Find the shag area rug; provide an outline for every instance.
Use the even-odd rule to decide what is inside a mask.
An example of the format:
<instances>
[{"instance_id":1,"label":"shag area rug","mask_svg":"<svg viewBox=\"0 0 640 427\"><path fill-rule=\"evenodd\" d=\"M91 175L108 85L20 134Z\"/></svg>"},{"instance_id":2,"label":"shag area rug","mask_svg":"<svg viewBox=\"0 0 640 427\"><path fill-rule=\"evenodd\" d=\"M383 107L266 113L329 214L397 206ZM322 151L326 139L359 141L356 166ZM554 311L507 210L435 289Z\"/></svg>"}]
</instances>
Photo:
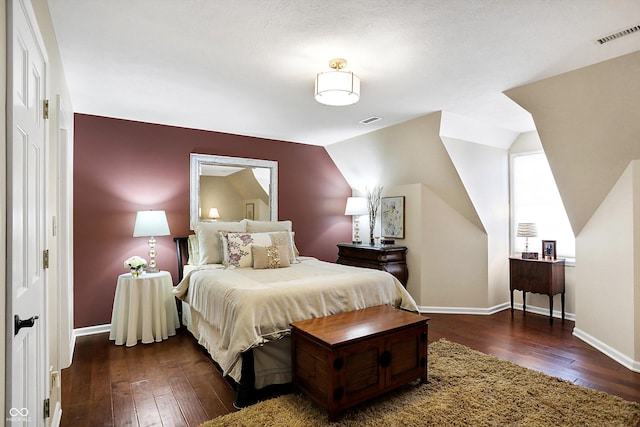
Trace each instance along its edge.
<instances>
[{"instance_id":1,"label":"shag area rug","mask_svg":"<svg viewBox=\"0 0 640 427\"><path fill-rule=\"evenodd\" d=\"M327 412L304 395L291 394L264 401L239 411L206 422L200 427L229 426L285 426L289 427L332 426L540 426L640 426L640 404L627 401L612 395L590 389L513 364L445 340L440 340L428 346L428 383L407 386L345 411L332 424L327 421Z\"/></svg>"}]
</instances>

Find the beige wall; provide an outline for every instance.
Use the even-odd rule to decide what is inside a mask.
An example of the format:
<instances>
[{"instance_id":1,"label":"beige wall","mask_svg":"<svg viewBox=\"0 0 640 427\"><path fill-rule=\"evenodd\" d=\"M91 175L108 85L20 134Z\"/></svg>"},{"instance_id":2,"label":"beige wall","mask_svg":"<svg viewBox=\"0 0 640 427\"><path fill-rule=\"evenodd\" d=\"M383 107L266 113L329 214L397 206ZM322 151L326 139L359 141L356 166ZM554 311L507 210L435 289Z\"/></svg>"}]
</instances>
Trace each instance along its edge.
<instances>
[{"instance_id":1,"label":"beige wall","mask_svg":"<svg viewBox=\"0 0 640 427\"><path fill-rule=\"evenodd\" d=\"M578 281L580 285L576 298L577 307L576 320L576 328L587 333L592 337L631 357L635 352L634 335L637 335L634 318L636 313L634 291L636 279L634 250L635 238L634 233L634 204L633 200L634 184L634 174L640 173L640 162L635 162L636 168L629 166L585 226L577 239Z\"/></svg>"}]
</instances>

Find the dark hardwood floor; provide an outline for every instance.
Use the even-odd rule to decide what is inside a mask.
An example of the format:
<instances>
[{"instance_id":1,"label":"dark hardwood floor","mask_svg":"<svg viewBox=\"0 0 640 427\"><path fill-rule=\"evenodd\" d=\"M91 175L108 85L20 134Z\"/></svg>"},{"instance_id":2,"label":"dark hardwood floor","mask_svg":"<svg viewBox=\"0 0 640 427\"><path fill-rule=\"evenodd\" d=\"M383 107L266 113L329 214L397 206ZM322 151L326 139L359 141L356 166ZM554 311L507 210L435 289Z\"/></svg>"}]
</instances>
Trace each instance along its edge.
<instances>
[{"instance_id":1,"label":"dark hardwood floor","mask_svg":"<svg viewBox=\"0 0 640 427\"><path fill-rule=\"evenodd\" d=\"M196 426L204 421L235 410L232 405L235 393L230 383L223 379L218 368L187 331L181 329L177 335L163 342L131 347L115 346L106 334L81 337L77 340L72 366L62 371L62 426ZM557 320L550 326L548 317L517 311L512 319L509 309L490 316L429 314L429 343L442 338L463 344L479 351L589 387L607 392L632 401L640 402L640 373L634 373L572 336L573 322Z\"/></svg>"}]
</instances>

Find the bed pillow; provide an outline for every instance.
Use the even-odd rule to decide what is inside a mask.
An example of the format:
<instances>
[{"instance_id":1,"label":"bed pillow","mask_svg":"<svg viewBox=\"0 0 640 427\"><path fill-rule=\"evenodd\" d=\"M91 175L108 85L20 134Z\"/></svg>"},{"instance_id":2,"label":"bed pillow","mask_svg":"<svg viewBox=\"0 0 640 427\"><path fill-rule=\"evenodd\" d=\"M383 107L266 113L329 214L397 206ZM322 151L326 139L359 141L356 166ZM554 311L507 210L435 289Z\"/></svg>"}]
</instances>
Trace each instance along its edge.
<instances>
[{"instance_id":1,"label":"bed pillow","mask_svg":"<svg viewBox=\"0 0 640 427\"><path fill-rule=\"evenodd\" d=\"M199 265L200 260L199 251L198 240L196 234L190 234L188 237L188 260L187 265Z\"/></svg>"},{"instance_id":2,"label":"bed pillow","mask_svg":"<svg viewBox=\"0 0 640 427\"><path fill-rule=\"evenodd\" d=\"M246 231L251 233L258 232L288 231L292 231L292 221L288 220L280 221L266 221L246 220L247 226Z\"/></svg>"},{"instance_id":3,"label":"bed pillow","mask_svg":"<svg viewBox=\"0 0 640 427\"><path fill-rule=\"evenodd\" d=\"M276 231L278 232L255 233L234 233L230 232L224 233L227 244L226 257L223 263L229 267L253 267L253 260L251 247L254 245L262 246L281 245L287 247L287 256L290 263L295 262L295 257L290 232L284 231Z\"/></svg>"},{"instance_id":4,"label":"bed pillow","mask_svg":"<svg viewBox=\"0 0 640 427\"><path fill-rule=\"evenodd\" d=\"M253 269L269 269L289 267L290 265L287 246L281 245L276 245L264 246L254 245L251 247L253 260Z\"/></svg>"},{"instance_id":5,"label":"bed pillow","mask_svg":"<svg viewBox=\"0 0 640 427\"><path fill-rule=\"evenodd\" d=\"M194 228L197 236L200 260L198 265L211 264L221 264L223 261L223 253L222 242L220 234L221 231L238 232L246 232L246 222L242 221L238 222L221 222L216 221L212 222L199 222L195 224Z\"/></svg>"}]
</instances>

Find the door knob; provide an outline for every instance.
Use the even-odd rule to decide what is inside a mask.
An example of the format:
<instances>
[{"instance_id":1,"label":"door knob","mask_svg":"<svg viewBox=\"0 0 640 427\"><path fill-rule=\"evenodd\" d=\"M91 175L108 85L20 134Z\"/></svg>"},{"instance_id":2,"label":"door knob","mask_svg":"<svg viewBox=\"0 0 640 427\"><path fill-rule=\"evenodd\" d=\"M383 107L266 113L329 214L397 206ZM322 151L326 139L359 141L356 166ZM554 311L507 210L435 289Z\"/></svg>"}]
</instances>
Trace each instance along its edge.
<instances>
[{"instance_id":1,"label":"door knob","mask_svg":"<svg viewBox=\"0 0 640 427\"><path fill-rule=\"evenodd\" d=\"M31 318L23 320L21 320L18 314L14 315L15 330L14 335L17 335L19 331L21 328L32 327L34 326L35 322L39 317L40 316L32 316Z\"/></svg>"}]
</instances>

